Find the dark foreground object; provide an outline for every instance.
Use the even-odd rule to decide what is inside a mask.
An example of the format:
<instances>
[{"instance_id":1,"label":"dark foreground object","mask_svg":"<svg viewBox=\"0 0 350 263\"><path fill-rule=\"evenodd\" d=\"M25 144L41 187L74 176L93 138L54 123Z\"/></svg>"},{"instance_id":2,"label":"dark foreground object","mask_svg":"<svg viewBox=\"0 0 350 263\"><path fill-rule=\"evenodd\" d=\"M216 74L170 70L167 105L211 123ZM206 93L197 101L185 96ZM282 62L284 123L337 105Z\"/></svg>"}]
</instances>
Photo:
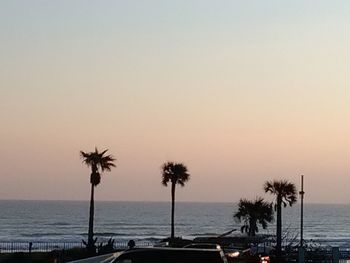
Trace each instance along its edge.
<instances>
[{"instance_id":1,"label":"dark foreground object","mask_svg":"<svg viewBox=\"0 0 350 263\"><path fill-rule=\"evenodd\" d=\"M26 252L4 253L0 253L0 263L64 263L70 261L87 258L89 255L85 248L75 248L67 250L57 250L49 252ZM101 255L106 253L110 253L110 251L105 251L107 252L98 254Z\"/></svg>"},{"instance_id":2,"label":"dark foreground object","mask_svg":"<svg viewBox=\"0 0 350 263\"><path fill-rule=\"evenodd\" d=\"M222 250L214 249L200 249L178 248L142 248L136 249L128 250L124 252L112 262L114 263L143 263L147 262L158 263L218 263L228 263Z\"/></svg>"},{"instance_id":3,"label":"dark foreground object","mask_svg":"<svg viewBox=\"0 0 350 263\"><path fill-rule=\"evenodd\" d=\"M18 252L16 253L4 253L0 254L0 263L48 263L55 262L55 260L57 256L55 254L48 252L38 252L30 253L22 252Z\"/></svg>"}]
</instances>

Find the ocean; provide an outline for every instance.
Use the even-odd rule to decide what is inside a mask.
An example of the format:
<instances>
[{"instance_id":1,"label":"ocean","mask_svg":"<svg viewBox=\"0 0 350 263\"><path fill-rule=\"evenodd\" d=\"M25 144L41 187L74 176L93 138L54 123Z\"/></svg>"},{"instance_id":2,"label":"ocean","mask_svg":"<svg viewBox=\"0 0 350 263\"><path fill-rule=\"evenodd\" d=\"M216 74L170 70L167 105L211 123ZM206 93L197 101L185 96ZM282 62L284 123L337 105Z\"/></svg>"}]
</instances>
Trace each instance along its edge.
<instances>
[{"instance_id":1,"label":"ocean","mask_svg":"<svg viewBox=\"0 0 350 263\"><path fill-rule=\"evenodd\" d=\"M0 242L79 242L87 236L89 201L17 201L0 200ZM95 221L94 231L100 242L113 238L117 241L125 241L130 240L155 242L170 235L170 214L171 208L170 203L164 202L107 202L96 201L95 206ZM185 238L191 238L201 236L221 234L233 229L238 229L235 233L239 234L241 224L233 219L233 214L237 208L237 204L229 203L197 203L177 202L175 216L175 235ZM304 204L304 237L308 243L344 247L350 247L350 205L308 204ZM288 239L298 241L299 237L300 215L300 206L297 205L283 209L283 233ZM266 230L262 230L258 233L275 234L275 224L273 222Z\"/></svg>"}]
</instances>

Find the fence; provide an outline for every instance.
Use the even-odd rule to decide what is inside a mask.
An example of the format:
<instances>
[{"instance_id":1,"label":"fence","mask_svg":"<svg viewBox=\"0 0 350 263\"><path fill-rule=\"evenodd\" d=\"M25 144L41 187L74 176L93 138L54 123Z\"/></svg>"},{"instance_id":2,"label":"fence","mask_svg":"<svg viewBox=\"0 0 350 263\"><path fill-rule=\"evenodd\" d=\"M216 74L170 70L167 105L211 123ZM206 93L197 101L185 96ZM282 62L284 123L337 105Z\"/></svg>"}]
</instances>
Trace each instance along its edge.
<instances>
[{"instance_id":1,"label":"fence","mask_svg":"<svg viewBox=\"0 0 350 263\"><path fill-rule=\"evenodd\" d=\"M86 246L81 242L0 242L0 253L27 252L49 252L55 250L66 250L74 248L82 248ZM350 248L326 247L320 247L316 248L306 248L304 254L305 262L346 262L350 263ZM299 249L295 248L285 252L287 252L292 260L290 261L295 263L295 260L298 256L298 250ZM128 241L117 241L113 244L115 249L124 249L128 247L127 245ZM140 247L146 247L153 246L154 243L147 241L137 241L136 245Z\"/></svg>"},{"instance_id":2,"label":"fence","mask_svg":"<svg viewBox=\"0 0 350 263\"><path fill-rule=\"evenodd\" d=\"M2 253L23 252L47 252L55 250L69 249L77 247L83 247L83 244L80 242L0 242L0 252Z\"/></svg>"},{"instance_id":3,"label":"fence","mask_svg":"<svg viewBox=\"0 0 350 263\"><path fill-rule=\"evenodd\" d=\"M49 252L55 250L65 250L75 248L82 248L86 246L81 242L0 242L0 253L26 252ZM128 247L127 245L128 241L117 241L113 244L115 249L124 249ZM155 245L151 242L143 241L136 241L136 245L140 247L146 247Z\"/></svg>"},{"instance_id":4,"label":"fence","mask_svg":"<svg viewBox=\"0 0 350 263\"><path fill-rule=\"evenodd\" d=\"M337 247L319 247L317 248L306 248L302 249L298 248L289 249L288 251L285 251L286 255L287 262L299 262L298 257L301 261L300 262L327 263L350 263L350 249L342 247L341 248Z\"/></svg>"}]
</instances>

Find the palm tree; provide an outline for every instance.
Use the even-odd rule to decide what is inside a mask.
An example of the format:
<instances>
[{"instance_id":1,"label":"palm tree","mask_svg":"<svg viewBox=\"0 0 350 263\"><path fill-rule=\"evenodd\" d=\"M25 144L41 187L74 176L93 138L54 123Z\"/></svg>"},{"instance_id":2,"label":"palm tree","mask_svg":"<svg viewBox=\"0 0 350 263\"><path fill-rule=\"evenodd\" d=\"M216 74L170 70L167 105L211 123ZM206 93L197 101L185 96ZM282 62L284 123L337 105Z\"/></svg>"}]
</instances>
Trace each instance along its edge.
<instances>
[{"instance_id":1,"label":"palm tree","mask_svg":"<svg viewBox=\"0 0 350 263\"><path fill-rule=\"evenodd\" d=\"M101 180L101 176L99 170L104 171L110 171L112 167L116 167L114 163L115 159L110 155L104 155L109 150L105 150L100 153L95 146L95 151L87 153L80 150L80 155L86 165L91 168L91 173L90 177L91 189L90 208L89 215L88 241L88 242L83 241L86 245L89 252L94 253L95 251L95 244L98 239L93 239L94 213L94 188L99 184Z\"/></svg>"},{"instance_id":2,"label":"palm tree","mask_svg":"<svg viewBox=\"0 0 350 263\"><path fill-rule=\"evenodd\" d=\"M244 224L241 228L241 232L248 233L249 236L254 236L258 231L258 223L265 229L267 228L267 224L273 220L273 214L272 203L265 202L262 197L258 197L253 201L245 199L240 199L238 206L238 211L234 214L234 218L238 219L241 223L242 220Z\"/></svg>"},{"instance_id":3,"label":"palm tree","mask_svg":"<svg viewBox=\"0 0 350 263\"><path fill-rule=\"evenodd\" d=\"M276 196L275 209L277 213L277 225L276 230L277 242L276 246L277 254L280 258L281 255L282 235L282 203L285 208L288 203L290 207L297 201L296 188L294 184L285 180L274 180L265 182L264 186L264 190L266 193L270 193Z\"/></svg>"},{"instance_id":4,"label":"palm tree","mask_svg":"<svg viewBox=\"0 0 350 263\"><path fill-rule=\"evenodd\" d=\"M171 240L175 239L174 238L174 220L175 200L175 190L176 184L178 184L183 187L185 184L190 178L187 168L184 164L181 163L167 162L162 165L162 184L167 187L168 183L171 183L171 199L172 203L171 210Z\"/></svg>"}]
</instances>

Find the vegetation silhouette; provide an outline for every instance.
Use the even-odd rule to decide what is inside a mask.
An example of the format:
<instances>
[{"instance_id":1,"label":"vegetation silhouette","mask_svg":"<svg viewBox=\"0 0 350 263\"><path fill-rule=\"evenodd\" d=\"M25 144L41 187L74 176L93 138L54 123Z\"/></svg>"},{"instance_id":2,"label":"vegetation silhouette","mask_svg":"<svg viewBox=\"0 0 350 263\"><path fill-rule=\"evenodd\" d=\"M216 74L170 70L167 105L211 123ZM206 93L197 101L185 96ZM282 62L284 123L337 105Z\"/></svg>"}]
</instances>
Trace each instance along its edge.
<instances>
[{"instance_id":1,"label":"vegetation silhouette","mask_svg":"<svg viewBox=\"0 0 350 263\"><path fill-rule=\"evenodd\" d=\"M189 182L190 176L190 175L186 166L181 163L167 162L162 165L162 184L167 187L169 182L171 185L171 202L172 200L171 209L171 240L174 240L174 221L175 199L175 189L177 184L178 184L183 187L188 180Z\"/></svg>"},{"instance_id":2,"label":"vegetation silhouette","mask_svg":"<svg viewBox=\"0 0 350 263\"><path fill-rule=\"evenodd\" d=\"M87 153L80 150L80 155L86 165L91 168L90 182L91 184L91 192L90 205L89 216L88 239L86 243L83 239L83 242L86 246L89 253L94 255L96 251L96 245L97 238L93 239L94 233L93 234L94 218L94 188L99 184L101 180L101 176L99 170L104 171L111 171L111 167L115 167L114 161L116 160L110 155L105 155L108 150L101 151L100 153L95 146L95 151Z\"/></svg>"},{"instance_id":3,"label":"vegetation silhouette","mask_svg":"<svg viewBox=\"0 0 350 263\"><path fill-rule=\"evenodd\" d=\"M103 254L110 253L114 252L114 247L115 239L111 238L110 237L106 244L104 244L101 242L98 248L98 254Z\"/></svg>"},{"instance_id":4,"label":"vegetation silhouette","mask_svg":"<svg viewBox=\"0 0 350 263\"><path fill-rule=\"evenodd\" d=\"M277 255L280 259L281 254L282 236L282 203L285 208L288 203L290 207L297 201L296 188L294 184L285 180L275 180L271 181L266 181L264 185L264 190L266 193L270 193L276 196L276 199L274 207L277 215L277 219L276 234L277 240L276 249Z\"/></svg>"},{"instance_id":5,"label":"vegetation silhouette","mask_svg":"<svg viewBox=\"0 0 350 263\"><path fill-rule=\"evenodd\" d=\"M246 233L251 237L255 236L258 231L258 223L265 229L267 228L267 224L273 221L274 217L273 216L273 212L272 203L266 202L262 197L258 197L252 201L245 199L240 199L238 206L238 211L234 214L234 218L241 222L243 221L244 224L241 228L241 232Z\"/></svg>"}]
</instances>

